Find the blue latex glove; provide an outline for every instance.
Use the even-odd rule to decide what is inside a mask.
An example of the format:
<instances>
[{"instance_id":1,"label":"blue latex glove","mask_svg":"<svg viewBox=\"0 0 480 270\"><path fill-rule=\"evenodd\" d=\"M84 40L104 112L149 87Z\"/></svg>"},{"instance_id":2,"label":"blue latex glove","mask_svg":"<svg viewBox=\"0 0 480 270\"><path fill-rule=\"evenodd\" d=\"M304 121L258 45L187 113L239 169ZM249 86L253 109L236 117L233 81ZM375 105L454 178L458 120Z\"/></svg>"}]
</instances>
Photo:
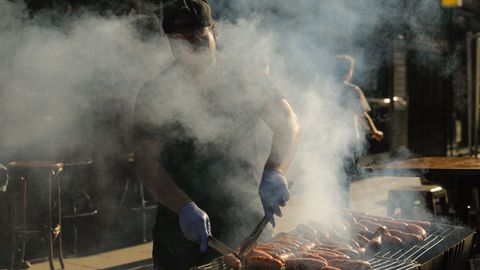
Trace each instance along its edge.
<instances>
[{"instance_id":1,"label":"blue latex glove","mask_svg":"<svg viewBox=\"0 0 480 270\"><path fill-rule=\"evenodd\" d=\"M208 244L208 236L211 235L211 228L209 218L207 214L197 206L193 201L182 206L179 211L179 221L181 229L184 235L188 240L193 241L197 241L200 245L200 251L205 254Z\"/></svg>"},{"instance_id":2,"label":"blue latex glove","mask_svg":"<svg viewBox=\"0 0 480 270\"><path fill-rule=\"evenodd\" d=\"M274 214L280 217L282 216L282 213L280 207L283 207L290 198L287 181L285 177L277 170L265 170L263 173L259 188L259 194L261 199L265 214L274 228L275 226Z\"/></svg>"}]
</instances>

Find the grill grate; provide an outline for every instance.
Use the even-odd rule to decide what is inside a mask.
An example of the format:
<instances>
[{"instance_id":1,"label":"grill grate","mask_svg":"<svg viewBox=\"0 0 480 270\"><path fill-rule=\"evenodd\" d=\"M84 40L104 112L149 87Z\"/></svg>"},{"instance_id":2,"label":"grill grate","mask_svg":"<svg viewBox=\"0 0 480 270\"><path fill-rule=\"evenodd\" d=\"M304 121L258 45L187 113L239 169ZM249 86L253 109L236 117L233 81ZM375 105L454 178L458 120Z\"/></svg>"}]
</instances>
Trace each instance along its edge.
<instances>
[{"instance_id":1,"label":"grill grate","mask_svg":"<svg viewBox=\"0 0 480 270\"><path fill-rule=\"evenodd\" d=\"M415 245L400 249L394 250L384 250L377 253L367 261L372 265L372 270L408 270L431 269L438 269L431 265L433 258L441 254L449 254L448 250L453 248L454 252L449 257L443 260L451 260L453 264L447 266L444 261L442 269L458 269L455 263L456 260L460 261L464 259L462 256L471 249L473 242L473 233L470 229L462 227L439 224L434 224L432 229L429 231L428 236L420 245ZM208 264L192 268L189 270L235 270L225 265L222 258L217 258ZM424 268L427 263L429 266ZM242 270L248 270L246 267Z\"/></svg>"},{"instance_id":2,"label":"grill grate","mask_svg":"<svg viewBox=\"0 0 480 270\"><path fill-rule=\"evenodd\" d=\"M229 267L223 262L223 258L221 257L216 259L215 259L209 263L204 265L191 268L189 269L192 270L236 270L234 269ZM245 267L241 269L243 270L247 270L249 269ZM286 269L281 269L284 270Z\"/></svg>"},{"instance_id":3,"label":"grill grate","mask_svg":"<svg viewBox=\"0 0 480 270\"><path fill-rule=\"evenodd\" d=\"M421 245L415 245L405 248L398 250L393 250L381 251L373 257L380 258L390 260L407 261L411 261L415 262L424 255L428 252L435 248L454 232L456 227L448 226L436 225L435 228L430 231L427 238L423 241Z\"/></svg>"},{"instance_id":4,"label":"grill grate","mask_svg":"<svg viewBox=\"0 0 480 270\"><path fill-rule=\"evenodd\" d=\"M228 267L224 262L222 257L221 257L211 261L210 263L204 265L191 268L189 269L192 270L235 270L235 269Z\"/></svg>"},{"instance_id":5,"label":"grill grate","mask_svg":"<svg viewBox=\"0 0 480 270\"><path fill-rule=\"evenodd\" d=\"M413 262L404 261L390 260L382 258L373 258L367 261L372 265L372 269L377 270L403 270L420 269L421 265L417 263Z\"/></svg>"},{"instance_id":6,"label":"grill grate","mask_svg":"<svg viewBox=\"0 0 480 270\"><path fill-rule=\"evenodd\" d=\"M374 258L368 261L372 266L372 270L407 270L420 269L420 264L412 262L402 261L390 260L382 258ZM218 258L207 264L203 265L192 268L189 270L235 270L225 265L222 258ZM241 270L248 270L248 268L245 268Z\"/></svg>"}]
</instances>

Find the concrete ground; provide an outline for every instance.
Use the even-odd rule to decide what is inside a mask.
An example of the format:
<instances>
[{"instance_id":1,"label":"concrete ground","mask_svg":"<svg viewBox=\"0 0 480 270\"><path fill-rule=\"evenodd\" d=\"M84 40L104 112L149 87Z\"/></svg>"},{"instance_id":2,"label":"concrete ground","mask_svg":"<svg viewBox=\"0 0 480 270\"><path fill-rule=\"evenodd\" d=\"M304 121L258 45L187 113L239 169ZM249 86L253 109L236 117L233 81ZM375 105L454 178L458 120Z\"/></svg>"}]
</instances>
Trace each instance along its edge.
<instances>
[{"instance_id":1,"label":"concrete ground","mask_svg":"<svg viewBox=\"0 0 480 270\"><path fill-rule=\"evenodd\" d=\"M152 243L145 244L129 247L84 257L74 257L65 259L65 265L67 270L106 269L111 270L134 269L151 269L151 257ZM352 183L350 198L350 209L367 212L375 215L386 216L387 211L386 204L389 189L412 185L420 185L420 178L410 177L376 177L362 180ZM298 208L293 199L291 203L287 206L289 208L284 217L278 220L277 231L284 231L289 230L296 225L296 220L287 213L295 213L295 208ZM32 264L31 270L37 270L50 269L47 261ZM58 268L58 261L55 262Z\"/></svg>"}]
</instances>

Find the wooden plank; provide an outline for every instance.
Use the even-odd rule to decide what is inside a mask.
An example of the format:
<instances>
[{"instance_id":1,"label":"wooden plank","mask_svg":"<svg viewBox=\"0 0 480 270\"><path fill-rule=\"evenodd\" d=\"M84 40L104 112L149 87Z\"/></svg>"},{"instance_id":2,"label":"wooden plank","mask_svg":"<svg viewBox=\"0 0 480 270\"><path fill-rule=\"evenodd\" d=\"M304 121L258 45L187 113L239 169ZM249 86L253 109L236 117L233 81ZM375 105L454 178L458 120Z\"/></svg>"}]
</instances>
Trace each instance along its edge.
<instances>
[{"instance_id":1,"label":"wooden plank","mask_svg":"<svg viewBox=\"0 0 480 270\"><path fill-rule=\"evenodd\" d=\"M480 158L470 157L424 157L420 158L398 161L384 164L379 164L368 166L367 165L366 169L373 170L389 170L393 169L412 170L450 170L454 171L469 170L479 171L480 175Z\"/></svg>"}]
</instances>

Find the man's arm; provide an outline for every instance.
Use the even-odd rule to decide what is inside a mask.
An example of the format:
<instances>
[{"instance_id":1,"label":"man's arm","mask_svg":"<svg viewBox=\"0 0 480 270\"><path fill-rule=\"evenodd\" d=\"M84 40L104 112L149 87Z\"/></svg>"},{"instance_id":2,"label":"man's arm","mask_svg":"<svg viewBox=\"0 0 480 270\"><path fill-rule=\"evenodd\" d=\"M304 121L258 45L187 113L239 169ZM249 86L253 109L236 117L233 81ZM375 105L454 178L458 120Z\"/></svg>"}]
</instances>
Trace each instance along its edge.
<instances>
[{"instance_id":1,"label":"man's arm","mask_svg":"<svg viewBox=\"0 0 480 270\"><path fill-rule=\"evenodd\" d=\"M160 155L160 142L152 140L144 139L135 143L134 156L136 165L141 174L140 179L154 196L156 200L174 212L178 214L180 208L184 205L192 201L176 184L168 173L159 162L158 158Z\"/></svg>"},{"instance_id":2,"label":"man's arm","mask_svg":"<svg viewBox=\"0 0 480 270\"><path fill-rule=\"evenodd\" d=\"M208 215L193 202L176 184L168 173L159 162L158 159L161 149L158 141L144 139L137 142L134 149L135 156L135 160L137 167L141 173L140 179L160 203L179 215L179 225L184 235L188 240L200 242L200 250L202 253L206 252L208 243L208 236L211 235L210 223Z\"/></svg>"},{"instance_id":3,"label":"man's arm","mask_svg":"<svg viewBox=\"0 0 480 270\"><path fill-rule=\"evenodd\" d=\"M360 104L360 105L364 111L363 115L359 116L360 120L360 121L365 128L368 129L374 139L378 141L382 141L384 136L383 132L377 129L376 126L373 121L368 112L372 111L371 110L370 106L361 88L353 84L350 83L346 84L354 88L357 92Z\"/></svg>"},{"instance_id":4,"label":"man's arm","mask_svg":"<svg viewBox=\"0 0 480 270\"><path fill-rule=\"evenodd\" d=\"M259 194L261 199L265 214L271 224L275 227L274 214L280 217L282 216L280 207L283 207L290 198L287 181L283 174L290 164L297 149L300 131L300 126L296 115L285 98L278 100L273 100L266 104L262 117L265 122L273 132L273 139L271 148L271 152L265 166L261 181L259 187Z\"/></svg>"},{"instance_id":5,"label":"man's arm","mask_svg":"<svg viewBox=\"0 0 480 270\"><path fill-rule=\"evenodd\" d=\"M273 137L271 151L265 166L265 170L279 170L283 175L291 162L297 149L300 132L300 127L297 116L286 99L279 100L274 100L267 103L264 111L261 117L273 132Z\"/></svg>"},{"instance_id":6,"label":"man's arm","mask_svg":"<svg viewBox=\"0 0 480 270\"><path fill-rule=\"evenodd\" d=\"M373 121L373 120L368 113L369 112L364 112L363 116L364 116L365 121L366 121L368 126L367 127L370 132L375 140L380 141L382 141L384 135L382 131L378 130Z\"/></svg>"}]
</instances>

